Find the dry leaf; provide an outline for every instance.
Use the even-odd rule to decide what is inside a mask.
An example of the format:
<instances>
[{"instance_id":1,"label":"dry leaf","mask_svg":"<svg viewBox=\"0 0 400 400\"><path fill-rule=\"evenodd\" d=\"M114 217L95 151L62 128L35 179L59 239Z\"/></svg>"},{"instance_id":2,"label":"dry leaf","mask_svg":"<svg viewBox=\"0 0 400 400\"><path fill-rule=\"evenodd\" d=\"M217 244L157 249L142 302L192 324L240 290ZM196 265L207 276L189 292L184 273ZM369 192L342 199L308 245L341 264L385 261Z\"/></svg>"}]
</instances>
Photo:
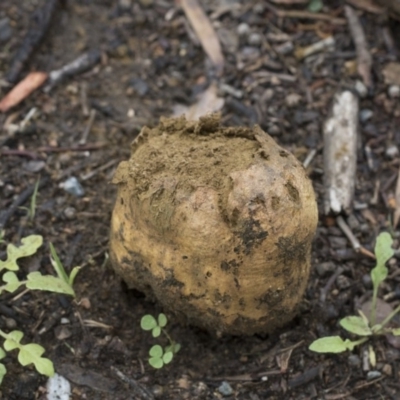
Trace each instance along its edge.
<instances>
[{"instance_id":1,"label":"dry leaf","mask_svg":"<svg viewBox=\"0 0 400 400\"><path fill-rule=\"evenodd\" d=\"M42 85L46 80L48 76L47 73L41 72L31 72L10 91L0 102L0 112L6 112L13 107L17 105L26 98L34 91Z\"/></svg>"},{"instance_id":2,"label":"dry leaf","mask_svg":"<svg viewBox=\"0 0 400 400\"><path fill-rule=\"evenodd\" d=\"M224 99L217 96L217 88L216 84L211 84L205 91L200 94L196 103L189 107L181 105L177 105L174 107L173 116L176 117L186 114L186 119L191 120L197 120L201 117L209 113L216 112L222 109L224 103Z\"/></svg>"},{"instance_id":3,"label":"dry leaf","mask_svg":"<svg viewBox=\"0 0 400 400\"><path fill-rule=\"evenodd\" d=\"M199 4L197 0L180 0L180 4L199 39L204 50L210 58L213 63L217 68L219 72L222 72L224 63L224 59L218 37L209 19Z\"/></svg>"}]
</instances>

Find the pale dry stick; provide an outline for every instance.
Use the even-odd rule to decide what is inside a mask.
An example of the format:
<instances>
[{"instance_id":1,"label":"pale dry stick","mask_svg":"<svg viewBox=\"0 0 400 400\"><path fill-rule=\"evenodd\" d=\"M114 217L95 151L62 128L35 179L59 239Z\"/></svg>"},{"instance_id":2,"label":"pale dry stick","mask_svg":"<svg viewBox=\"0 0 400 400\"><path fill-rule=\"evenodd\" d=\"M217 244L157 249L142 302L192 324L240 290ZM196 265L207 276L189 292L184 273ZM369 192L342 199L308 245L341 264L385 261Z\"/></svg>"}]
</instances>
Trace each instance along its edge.
<instances>
[{"instance_id":1,"label":"pale dry stick","mask_svg":"<svg viewBox=\"0 0 400 400\"><path fill-rule=\"evenodd\" d=\"M342 18L333 17L329 15L320 13L316 13L305 11L300 11L284 10L278 9L267 2L264 2L265 6L271 11L281 18L296 18L316 20L321 20L331 22L332 24L343 25L346 23L346 20Z\"/></svg>"},{"instance_id":2,"label":"pale dry stick","mask_svg":"<svg viewBox=\"0 0 400 400\"><path fill-rule=\"evenodd\" d=\"M154 396L149 390L134 379L127 376L120 371L115 367L111 365L111 369L118 378L123 382L127 384L132 390L132 394L136 396L135 398L142 400L154 400L155 398Z\"/></svg>"},{"instance_id":3,"label":"pale dry stick","mask_svg":"<svg viewBox=\"0 0 400 400\"><path fill-rule=\"evenodd\" d=\"M119 162L119 160L118 160L114 159L116 160L111 160L105 164L93 170L86 174L81 175L81 180L83 181L87 180L91 178L100 172L101 172L111 167Z\"/></svg>"},{"instance_id":4,"label":"pale dry stick","mask_svg":"<svg viewBox=\"0 0 400 400\"><path fill-rule=\"evenodd\" d=\"M335 281L336 281L337 277L345 270L341 267L338 267L336 271L331 275L326 284L321 290L320 295L320 302L323 303L326 301L326 298L329 291Z\"/></svg>"},{"instance_id":5,"label":"pale dry stick","mask_svg":"<svg viewBox=\"0 0 400 400\"><path fill-rule=\"evenodd\" d=\"M357 58L357 66L358 72L367 87L372 87L372 78L371 74L372 58L370 53L368 47L367 41L362 27L358 17L353 8L347 5L345 7L345 14L348 21L349 29L353 39L356 48Z\"/></svg>"},{"instance_id":6,"label":"pale dry stick","mask_svg":"<svg viewBox=\"0 0 400 400\"><path fill-rule=\"evenodd\" d=\"M224 64L224 59L219 40L217 35L207 16L200 5L197 0L180 0L180 4L187 17L198 37L204 50L211 60L220 74L222 72Z\"/></svg>"},{"instance_id":7,"label":"pale dry stick","mask_svg":"<svg viewBox=\"0 0 400 400\"><path fill-rule=\"evenodd\" d=\"M317 153L317 149L311 149L307 155L307 156L303 163L303 166L305 169L309 166L316 155Z\"/></svg>"},{"instance_id":8,"label":"pale dry stick","mask_svg":"<svg viewBox=\"0 0 400 400\"><path fill-rule=\"evenodd\" d=\"M368 12L376 14L382 14L384 13L384 9L371 1L372 0L346 0L346 2L357 8L362 9Z\"/></svg>"},{"instance_id":9,"label":"pale dry stick","mask_svg":"<svg viewBox=\"0 0 400 400\"><path fill-rule=\"evenodd\" d=\"M91 109L88 123L82 135L82 138L78 141L79 145L83 145L86 144L87 140L88 137L93 125L96 115L96 111L95 109Z\"/></svg>"},{"instance_id":10,"label":"pale dry stick","mask_svg":"<svg viewBox=\"0 0 400 400\"><path fill-rule=\"evenodd\" d=\"M350 242L354 250L359 253L363 254L373 259L376 259L375 255L368 250L363 247L358 240L354 235L350 228L342 216L338 216L336 220L339 227L348 239Z\"/></svg>"}]
</instances>

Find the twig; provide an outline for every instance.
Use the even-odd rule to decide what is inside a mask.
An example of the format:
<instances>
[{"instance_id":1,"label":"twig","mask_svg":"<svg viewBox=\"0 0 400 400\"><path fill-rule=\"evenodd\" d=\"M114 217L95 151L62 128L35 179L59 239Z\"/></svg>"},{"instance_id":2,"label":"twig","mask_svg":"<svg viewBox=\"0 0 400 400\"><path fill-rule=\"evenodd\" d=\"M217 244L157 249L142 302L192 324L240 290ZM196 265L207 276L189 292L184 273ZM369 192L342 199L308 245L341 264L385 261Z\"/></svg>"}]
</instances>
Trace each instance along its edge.
<instances>
[{"instance_id":1,"label":"twig","mask_svg":"<svg viewBox=\"0 0 400 400\"><path fill-rule=\"evenodd\" d=\"M308 19L312 19L328 21L334 24L343 25L347 22L342 18L338 18L328 15L320 13L315 13L306 11L290 10L284 10L278 9L267 2L264 2L265 6L271 11L281 18L291 18Z\"/></svg>"},{"instance_id":2,"label":"twig","mask_svg":"<svg viewBox=\"0 0 400 400\"><path fill-rule=\"evenodd\" d=\"M82 145L86 144L87 139L90 132L92 128L96 115L96 111L95 109L91 109L88 123L83 133L82 137L79 142L80 145Z\"/></svg>"},{"instance_id":3,"label":"twig","mask_svg":"<svg viewBox=\"0 0 400 400\"><path fill-rule=\"evenodd\" d=\"M372 85L371 69L372 63L372 58L370 53L368 49L368 46L363 29L357 15L354 11L352 7L345 5L345 14L347 18L350 31L356 48L357 56L357 66L358 72L363 79L364 82L367 87L371 87Z\"/></svg>"},{"instance_id":4,"label":"twig","mask_svg":"<svg viewBox=\"0 0 400 400\"><path fill-rule=\"evenodd\" d=\"M323 303L326 301L326 298L329 291L335 281L336 281L337 277L345 270L341 267L338 267L334 274L331 275L326 284L321 290L320 295L320 302Z\"/></svg>"},{"instance_id":5,"label":"twig","mask_svg":"<svg viewBox=\"0 0 400 400\"><path fill-rule=\"evenodd\" d=\"M54 147L46 146L37 148L36 152L25 150L0 150L0 156L5 155L16 155L29 157L35 159L40 158L38 153L53 153L72 152L91 151L98 150L106 146L107 144L103 142L97 143L91 143L79 146L61 147Z\"/></svg>"},{"instance_id":6,"label":"twig","mask_svg":"<svg viewBox=\"0 0 400 400\"><path fill-rule=\"evenodd\" d=\"M361 246L360 242L358 240L354 235L350 228L347 224L342 216L338 216L336 220L338 225L350 242L354 250L359 253L363 254L371 258L376 259L375 255L368 250Z\"/></svg>"},{"instance_id":7,"label":"twig","mask_svg":"<svg viewBox=\"0 0 400 400\"><path fill-rule=\"evenodd\" d=\"M6 77L6 80L11 83L15 83L18 79L21 72L25 64L39 45L47 31L56 10L60 3L60 0L48 0L43 7L34 13L31 18L31 25L22 42L12 62L11 67Z\"/></svg>"},{"instance_id":8,"label":"twig","mask_svg":"<svg viewBox=\"0 0 400 400\"><path fill-rule=\"evenodd\" d=\"M18 208L26 202L32 195L35 189L36 183L26 188L14 201L9 208L0 215L0 230L4 229L5 225ZM38 187L40 189L48 183L50 179L46 177L40 180Z\"/></svg>"},{"instance_id":9,"label":"twig","mask_svg":"<svg viewBox=\"0 0 400 400\"><path fill-rule=\"evenodd\" d=\"M119 162L119 160L113 159L115 160L111 160L107 163L103 165L98 168L93 170L86 174L82 175L81 176L81 180L84 181L89 179L96 175L98 173L109 168Z\"/></svg>"},{"instance_id":10,"label":"twig","mask_svg":"<svg viewBox=\"0 0 400 400\"><path fill-rule=\"evenodd\" d=\"M131 388L134 395L137 396L136 398L143 400L154 400L155 398L151 392L146 388L139 383L134 379L129 377L124 374L119 370L116 367L112 366L111 369L114 374L123 382L129 385L130 389Z\"/></svg>"},{"instance_id":11,"label":"twig","mask_svg":"<svg viewBox=\"0 0 400 400\"><path fill-rule=\"evenodd\" d=\"M69 64L67 64L58 70L51 71L49 75L49 81L43 90L47 93L56 85L63 80L70 77L87 70L99 62L101 58L101 54L99 50L95 49L87 52L80 56Z\"/></svg>"}]
</instances>

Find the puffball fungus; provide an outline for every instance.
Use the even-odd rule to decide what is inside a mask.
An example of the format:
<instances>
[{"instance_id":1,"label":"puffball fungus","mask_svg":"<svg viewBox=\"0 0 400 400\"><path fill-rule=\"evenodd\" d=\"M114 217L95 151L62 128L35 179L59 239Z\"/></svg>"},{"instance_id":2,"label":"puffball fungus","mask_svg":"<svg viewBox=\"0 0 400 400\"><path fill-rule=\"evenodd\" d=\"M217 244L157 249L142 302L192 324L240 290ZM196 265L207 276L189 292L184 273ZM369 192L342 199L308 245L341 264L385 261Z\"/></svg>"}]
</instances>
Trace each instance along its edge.
<instances>
[{"instance_id":1,"label":"puffball fungus","mask_svg":"<svg viewBox=\"0 0 400 400\"><path fill-rule=\"evenodd\" d=\"M239 335L270 332L293 318L306 287L309 275L311 245L317 223L317 208L312 185L302 166L293 155L276 144L274 140L259 127L221 127L219 115L209 115L196 122L186 121L184 117L173 119L163 119L155 129L145 127L133 142L131 160L121 162L112 181L119 186L112 217L110 255L113 267L129 286L157 299L166 311L184 317L188 322L213 332Z\"/></svg>"}]
</instances>

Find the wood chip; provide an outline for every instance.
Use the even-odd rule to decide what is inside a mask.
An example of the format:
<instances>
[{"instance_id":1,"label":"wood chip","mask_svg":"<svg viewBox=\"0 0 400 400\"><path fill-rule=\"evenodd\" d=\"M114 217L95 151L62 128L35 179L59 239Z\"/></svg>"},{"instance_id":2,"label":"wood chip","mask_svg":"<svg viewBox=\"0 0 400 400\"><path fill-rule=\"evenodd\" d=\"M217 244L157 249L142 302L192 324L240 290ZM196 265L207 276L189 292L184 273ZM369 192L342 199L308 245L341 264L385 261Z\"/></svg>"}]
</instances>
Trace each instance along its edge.
<instances>
[{"instance_id":1,"label":"wood chip","mask_svg":"<svg viewBox=\"0 0 400 400\"><path fill-rule=\"evenodd\" d=\"M10 91L0 102L0 112L6 112L21 102L26 98L34 91L42 85L46 80L48 76L47 73L41 72L31 72Z\"/></svg>"},{"instance_id":2,"label":"wood chip","mask_svg":"<svg viewBox=\"0 0 400 400\"><path fill-rule=\"evenodd\" d=\"M180 4L199 39L204 50L209 57L219 73L222 73L224 63L224 59L218 37L209 19L199 4L197 0L180 0Z\"/></svg>"},{"instance_id":3,"label":"wood chip","mask_svg":"<svg viewBox=\"0 0 400 400\"><path fill-rule=\"evenodd\" d=\"M335 96L331 114L324 124L324 183L325 189L324 208L326 215L331 212L338 213L344 211L348 213L351 211L354 192L357 156L358 104L358 99L351 91L345 91Z\"/></svg>"}]
</instances>

